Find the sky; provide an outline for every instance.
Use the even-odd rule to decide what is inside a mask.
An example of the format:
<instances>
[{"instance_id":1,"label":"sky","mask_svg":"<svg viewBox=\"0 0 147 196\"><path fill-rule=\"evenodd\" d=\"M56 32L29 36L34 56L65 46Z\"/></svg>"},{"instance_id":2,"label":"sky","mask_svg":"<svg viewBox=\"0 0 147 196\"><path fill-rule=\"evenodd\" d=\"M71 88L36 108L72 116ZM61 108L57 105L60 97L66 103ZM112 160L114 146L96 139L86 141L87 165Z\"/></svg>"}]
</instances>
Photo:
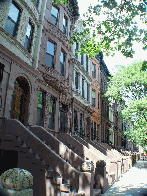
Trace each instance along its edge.
<instances>
[{"instance_id":1,"label":"sky","mask_svg":"<svg viewBox=\"0 0 147 196\"><path fill-rule=\"evenodd\" d=\"M114 73L115 71L115 65L128 65L132 63L133 61L146 60L147 60L147 51L143 51L142 46L142 45L138 43L134 43L135 55L134 53L133 58L127 58L122 55L121 52L116 52L115 56L114 57L108 56L110 57L106 57L104 54L104 60L110 72L110 73ZM85 13L86 12L88 7L91 3L91 5L96 5L98 1L99 0L89 0L91 1L87 0L85 1L83 0L78 0L79 10L79 12L82 19L83 13Z\"/></svg>"}]
</instances>

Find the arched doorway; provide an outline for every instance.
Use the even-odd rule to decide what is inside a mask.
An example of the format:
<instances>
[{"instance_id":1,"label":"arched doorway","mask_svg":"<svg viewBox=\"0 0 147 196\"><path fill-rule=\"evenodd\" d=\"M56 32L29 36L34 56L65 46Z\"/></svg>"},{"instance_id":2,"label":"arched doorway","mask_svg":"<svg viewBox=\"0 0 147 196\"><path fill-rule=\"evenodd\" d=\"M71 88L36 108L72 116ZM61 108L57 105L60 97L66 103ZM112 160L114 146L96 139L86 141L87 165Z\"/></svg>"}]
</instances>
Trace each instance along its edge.
<instances>
[{"instance_id":1,"label":"arched doorway","mask_svg":"<svg viewBox=\"0 0 147 196\"><path fill-rule=\"evenodd\" d=\"M30 88L27 79L21 76L17 78L14 83L14 90L12 95L12 99L11 114L11 118L19 120L19 121L25 125L27 125L28 109L30 93Z\"/></svg>"}]
</instances>

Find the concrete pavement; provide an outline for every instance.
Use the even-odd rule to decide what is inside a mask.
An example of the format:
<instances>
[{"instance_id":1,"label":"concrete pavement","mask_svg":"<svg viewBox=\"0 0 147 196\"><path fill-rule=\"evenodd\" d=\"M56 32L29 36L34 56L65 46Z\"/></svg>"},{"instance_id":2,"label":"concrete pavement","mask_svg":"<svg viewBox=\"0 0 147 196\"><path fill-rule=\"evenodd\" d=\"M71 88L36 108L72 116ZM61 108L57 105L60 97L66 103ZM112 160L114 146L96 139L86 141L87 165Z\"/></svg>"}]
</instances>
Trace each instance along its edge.
<instances>
[{"instance_id":1,"label":"concrete pavement","mask_svg":"<svg viewBox=\"0 0 147 196\"><path fill-rule=\"evenodd\" d=\"M122 174L122 177L116 182L103 194L101 195L108 196L122 195L129 196L147 196L147 161L139 161L130 169L126 173Z\"/></svg>"}]
</instances>

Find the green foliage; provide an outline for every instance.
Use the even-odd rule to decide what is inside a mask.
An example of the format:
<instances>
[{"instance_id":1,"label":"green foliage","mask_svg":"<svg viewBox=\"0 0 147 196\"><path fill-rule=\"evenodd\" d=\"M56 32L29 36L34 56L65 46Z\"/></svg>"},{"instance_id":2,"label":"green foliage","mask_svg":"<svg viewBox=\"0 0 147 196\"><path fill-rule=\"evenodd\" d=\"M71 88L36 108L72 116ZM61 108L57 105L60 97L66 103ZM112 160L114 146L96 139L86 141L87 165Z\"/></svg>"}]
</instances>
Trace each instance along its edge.
<instances>
[{"instance_id":1,"label":"green foliage","mask_svg":"<svg viewBox=\"0 0 147 196\"><path fill-rule=\"evenodd\" d=\"M143 50L147 49L147 31L145 27L145 29L139 28L139 27L136 21L136 16L140 17L140 22L147 24L146 13L146 8L145 3L141 0L123 0L119 1L115 0L98 0L98 4L94 6L89 6L88 11L84 15L85 17L83 23L84 28L93 29L93 34L87 44L87 40L82 38L82 35L80 38L82 41L81 51L79 52L84 53L87 47L88 49L88 53L90 57L98 54L97 52L103 51L107 55L114 55L116 51L120 51L124 56L129 57L133 57L134 52L133 47L133 42L142 42L144 45ZM79 34L75 32L73 40L79 38ZM91 47L95 47L92 51ZM83 38L85 38L85 36L83 33Z\"/></svg>"},{"instance_id":2,"label":"green foliage","mask_svg":"<svg viewBox=\"0 0 147 196\"><path fill-rule=\"evenodd\" d=\"M69 1L67 0L52 0L52 4L57 4L57 6L58 6L63 3L64 4L67 6L69 5ZM31 0L32 2L36 2L36 0Z\"/></svg>"},{"instance_id":3,"label":"green foliage","mask_svg":"<svg viewBox=\"0 0 147 196\"><path fill-rule=\"evenodd\" d=\"M115 75L111 78L110 77L110 81L108 85L108 89L105 95L107 97L108 97L110 102L113 102L113 100L117 100L121 102L122 104L122 109L121 114L123 118L128 125L128 128L126 132L125 132L131 140L136 142L136 144L140 144L144 148L144 150L147 145L147 61L142 61L144 62L135 62L129 66L128 67L124 66L117 66L117 71Z\"/></svg>"}]
</instances>

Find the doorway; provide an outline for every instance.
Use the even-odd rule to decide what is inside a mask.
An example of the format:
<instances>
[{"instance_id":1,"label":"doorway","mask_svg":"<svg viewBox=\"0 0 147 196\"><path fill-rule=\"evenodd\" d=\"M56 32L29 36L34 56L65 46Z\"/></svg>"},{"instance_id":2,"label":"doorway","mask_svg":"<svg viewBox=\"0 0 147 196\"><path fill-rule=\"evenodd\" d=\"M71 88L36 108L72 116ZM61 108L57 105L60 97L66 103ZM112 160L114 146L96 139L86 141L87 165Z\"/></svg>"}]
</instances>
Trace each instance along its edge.
<instances>
[{"instance_id":1,"label":"doorway","mask_svg":"<svg viewBox=\"0 0 147 196\"><path fill-rule=\"evenodd\" d=\"M28 108L29 102L29 94L30 90L29 85L25 77L19 77L15 80L14 85L14 90L12 95L12 99L11 114L11 118L19 120L22 124L27 125Z\"/></svg>"}]
</instances>

